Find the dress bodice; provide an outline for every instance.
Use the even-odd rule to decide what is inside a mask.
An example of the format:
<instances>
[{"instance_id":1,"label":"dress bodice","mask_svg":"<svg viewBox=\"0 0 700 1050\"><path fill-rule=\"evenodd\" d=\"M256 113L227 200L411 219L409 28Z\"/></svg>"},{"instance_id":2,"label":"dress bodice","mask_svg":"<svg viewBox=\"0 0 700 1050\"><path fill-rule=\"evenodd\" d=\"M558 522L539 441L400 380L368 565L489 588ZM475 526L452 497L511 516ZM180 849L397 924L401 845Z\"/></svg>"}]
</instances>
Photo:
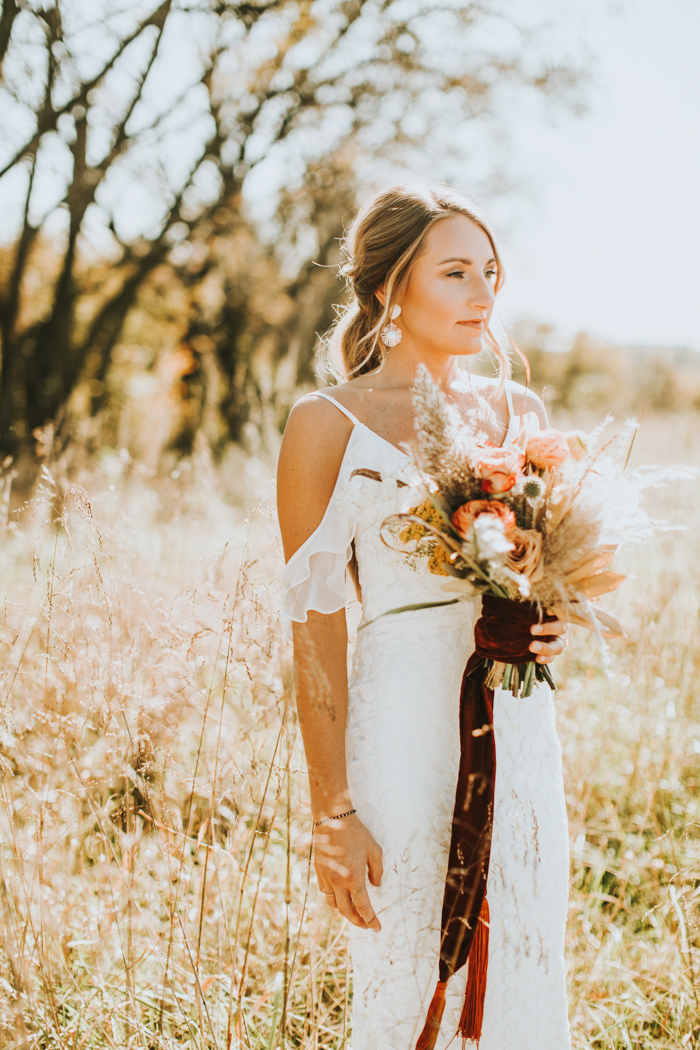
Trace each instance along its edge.
<instances>
[{"instance_id":1,"label":"dress bodice","mask_svg":"<svg viewBox=\"0 0 700 1050\"><path fill-rule=\"evenodd\" d=\"M425 488L416 475L410 456L357 420L344 406L325 393L318 393L347 416L354 425L347 444L334 490L321 523L287 563L283 575L282 623L287 634L291 635L291 621L305 622L309 609L329 614L345 606L345 571L354 547L362 596L363 621L373 620L391 609L419 602L441 601L449 597L442 588L445 577L431 574L424 559L407 559L399 541L380 527L386 518L415 506L425 498ZM517 437L520 421L513 413L511 393L507 387L507 398L511 417L504 444Z\"/></svg>"}]
</instances>

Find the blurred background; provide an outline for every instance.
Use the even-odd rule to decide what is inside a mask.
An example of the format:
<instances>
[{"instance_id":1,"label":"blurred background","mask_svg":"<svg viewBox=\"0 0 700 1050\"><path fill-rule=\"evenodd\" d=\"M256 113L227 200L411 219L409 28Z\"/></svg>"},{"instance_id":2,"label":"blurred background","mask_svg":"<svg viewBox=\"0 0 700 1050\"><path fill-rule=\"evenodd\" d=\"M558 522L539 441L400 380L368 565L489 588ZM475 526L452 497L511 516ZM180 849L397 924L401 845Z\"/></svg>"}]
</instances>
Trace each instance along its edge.
<instances>
[{"instance_id":1,"label":"blurred background","mask_svg":"<svg viewBox=\"0 0 700 1050\"><path fill-rule=\"evenodd\" d=\"M0 1049L351 1050L351 987L343 926L319 899L311 869L310 810L294 705L291 653L277 622L282 553L274 513L274 467L286 416L299 395L327 381L315 353L346 292L338 275L339 241L364 195L398 180L448 181L477 196L494 223L508 275L498 321L526 353L554 425L589 428L612 412L611 436L627 418L643 420L628 465L649 481L656 462L653 515L669 523L615 562L630 579L608 601L629 635L606 651L581 631L555 664L556 700L571 837L571 895L566 947L574 1050L692 1050L700 1046L700 656L700 517L696 483L677 466L700 464L700 202L700 6L696 0L100 0L0 0Z\"/></svg>"},{"instance_id":2,"label":"blurred background","mask_svg":"<svg viewBox=\"0 0 700 1050\"><path fill-rule=\"evenodd\" d=\"M172 470L200 437L220 460L230 443L274 455L280 429L296 396L321 381L315 350L345 292L337 273L339 240L362 196L395 180L450 181L475 194L492 216L503 247L509 281L500 304L502 321L532 360L535 384L554 408L693 410L700 404L700 329L697 315L700 148L697 130L700 78L695 56L700 14L693 0L577 3L504 0L429 2L228 3L218 0L155 3L72 0L59 4L4 0L0 25L2 133L0 145L0 330L0 449L26 470L47 436L74 455L124 450L159 473Z\"/></svg>"}]
</instances>

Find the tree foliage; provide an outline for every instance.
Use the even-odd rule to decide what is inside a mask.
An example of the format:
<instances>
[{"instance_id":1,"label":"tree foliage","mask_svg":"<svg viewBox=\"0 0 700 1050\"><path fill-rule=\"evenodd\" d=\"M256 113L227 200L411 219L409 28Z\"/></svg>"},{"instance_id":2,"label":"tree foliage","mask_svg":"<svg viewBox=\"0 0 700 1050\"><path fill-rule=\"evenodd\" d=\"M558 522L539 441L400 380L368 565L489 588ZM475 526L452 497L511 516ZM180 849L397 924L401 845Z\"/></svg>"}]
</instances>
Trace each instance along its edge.
<instances>
[{"instance_id":1,"label":"tree foliage","mask_svg":"<svg viewBox=\"0 0 700 1050\"><path fill-rule=\"evenodd\" d=\"M312 380L316 334L329 326L341 288L336 279L337 243L361 187L411 168L425 175L457 175L476 128L493 115L507 87L559 94L577 81L569 66L547 61L525 29L517 26L509 3L420 0L181 0L127 0L118 7L104 0L3 0L0 33L4 135L0 159L0 184L17 219L10 246L3 252L0 295L0 448L10 451L46 422L61 415L79 390L88 413L100 413L109 397L113 349L135 318L180 311L177 335L192 358L181 387L190 409L179 439L186 445L213 405L218 416L218 440L238 439L249 421L258 425L266 405L282 416L289 389Z\"/></svg>"}]
</instances>

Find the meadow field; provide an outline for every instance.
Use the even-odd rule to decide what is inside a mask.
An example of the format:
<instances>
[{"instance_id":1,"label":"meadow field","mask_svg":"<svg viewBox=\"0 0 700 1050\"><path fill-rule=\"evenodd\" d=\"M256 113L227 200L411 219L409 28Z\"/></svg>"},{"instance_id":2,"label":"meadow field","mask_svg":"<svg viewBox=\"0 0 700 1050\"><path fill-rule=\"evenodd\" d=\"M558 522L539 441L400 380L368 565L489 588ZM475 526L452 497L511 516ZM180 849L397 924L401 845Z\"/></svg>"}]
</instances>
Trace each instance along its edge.
<instances>
[{"instance_id":1,"label":"meadow field","mask_svg":"<svg viewBox=\"0 0 700 1050\"><path fill-rule=\"evenodd\" d=\"M0 1047L5 1048L188 1050L338 1050L352 1045L344 926L323 904L311 870L310 814L294 703L290 646L280 634L277 615L281 554L273 512L272 461L232 453L217 467L204 446L168 476L157 476L121 451L106 451L68 476L60 458L47 458L40 485L20 512L10 513L12 464L3 466L0 725ZM578 630L554 667L571 836L571 893L567 943L573 1044L576 1050L689 1050L700 1045L700 655L700 483L685 480L651 492L653 514L687 530L662 532L621 556L619 565L634 576L606 603L625 624L629 637L602 655L597 639ZM700 463L700 415L691 413L645 419L628 469L647 463Z\"/></svg>"}]
</instances>

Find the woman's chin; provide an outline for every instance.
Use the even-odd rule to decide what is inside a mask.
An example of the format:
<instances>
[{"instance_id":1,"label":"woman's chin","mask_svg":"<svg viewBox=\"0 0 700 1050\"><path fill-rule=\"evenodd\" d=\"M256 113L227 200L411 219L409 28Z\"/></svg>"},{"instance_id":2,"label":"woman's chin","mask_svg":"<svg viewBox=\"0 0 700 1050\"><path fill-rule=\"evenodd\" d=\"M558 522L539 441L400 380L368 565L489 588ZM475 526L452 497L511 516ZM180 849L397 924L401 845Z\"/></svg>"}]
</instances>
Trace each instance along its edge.
<instances>
[{"instance_id":1,"label":"woman's chin","mask_svg":"<svg viewBox=\"0 0 700 1050\"><path fill-rule=\"evenodd\" d=\"M443 342L434 338L430 340L433 348L443 354L450 357L470 357L479 354L483 348L484 343L483 336L479 335L471 338L451 339L447 339Z\"/></svg>"},{"instance_id":2,"label":"woman's chin","mask_svg":"<svg viewBox=\"0 0 700 1050\"><path fill-rule=\"evenodd\" d=\"M463 344L459 349L454 351L455 356L474 356L480 353L484 344L482 335L469 340L465 340Z\"/></svg>"},{"instance_id":3,"label":"woman's chin","mask_svg":"<svg viewBox=\"0 0 700 1050\"><path fill-rule=\"evenodd\" d=\"M467 346L452 346L447 349L441 348L442 353L454 358L465 357L470 357L478 355L483 348L483 342L474 340Z\"/></svg>"}]
</instances>

